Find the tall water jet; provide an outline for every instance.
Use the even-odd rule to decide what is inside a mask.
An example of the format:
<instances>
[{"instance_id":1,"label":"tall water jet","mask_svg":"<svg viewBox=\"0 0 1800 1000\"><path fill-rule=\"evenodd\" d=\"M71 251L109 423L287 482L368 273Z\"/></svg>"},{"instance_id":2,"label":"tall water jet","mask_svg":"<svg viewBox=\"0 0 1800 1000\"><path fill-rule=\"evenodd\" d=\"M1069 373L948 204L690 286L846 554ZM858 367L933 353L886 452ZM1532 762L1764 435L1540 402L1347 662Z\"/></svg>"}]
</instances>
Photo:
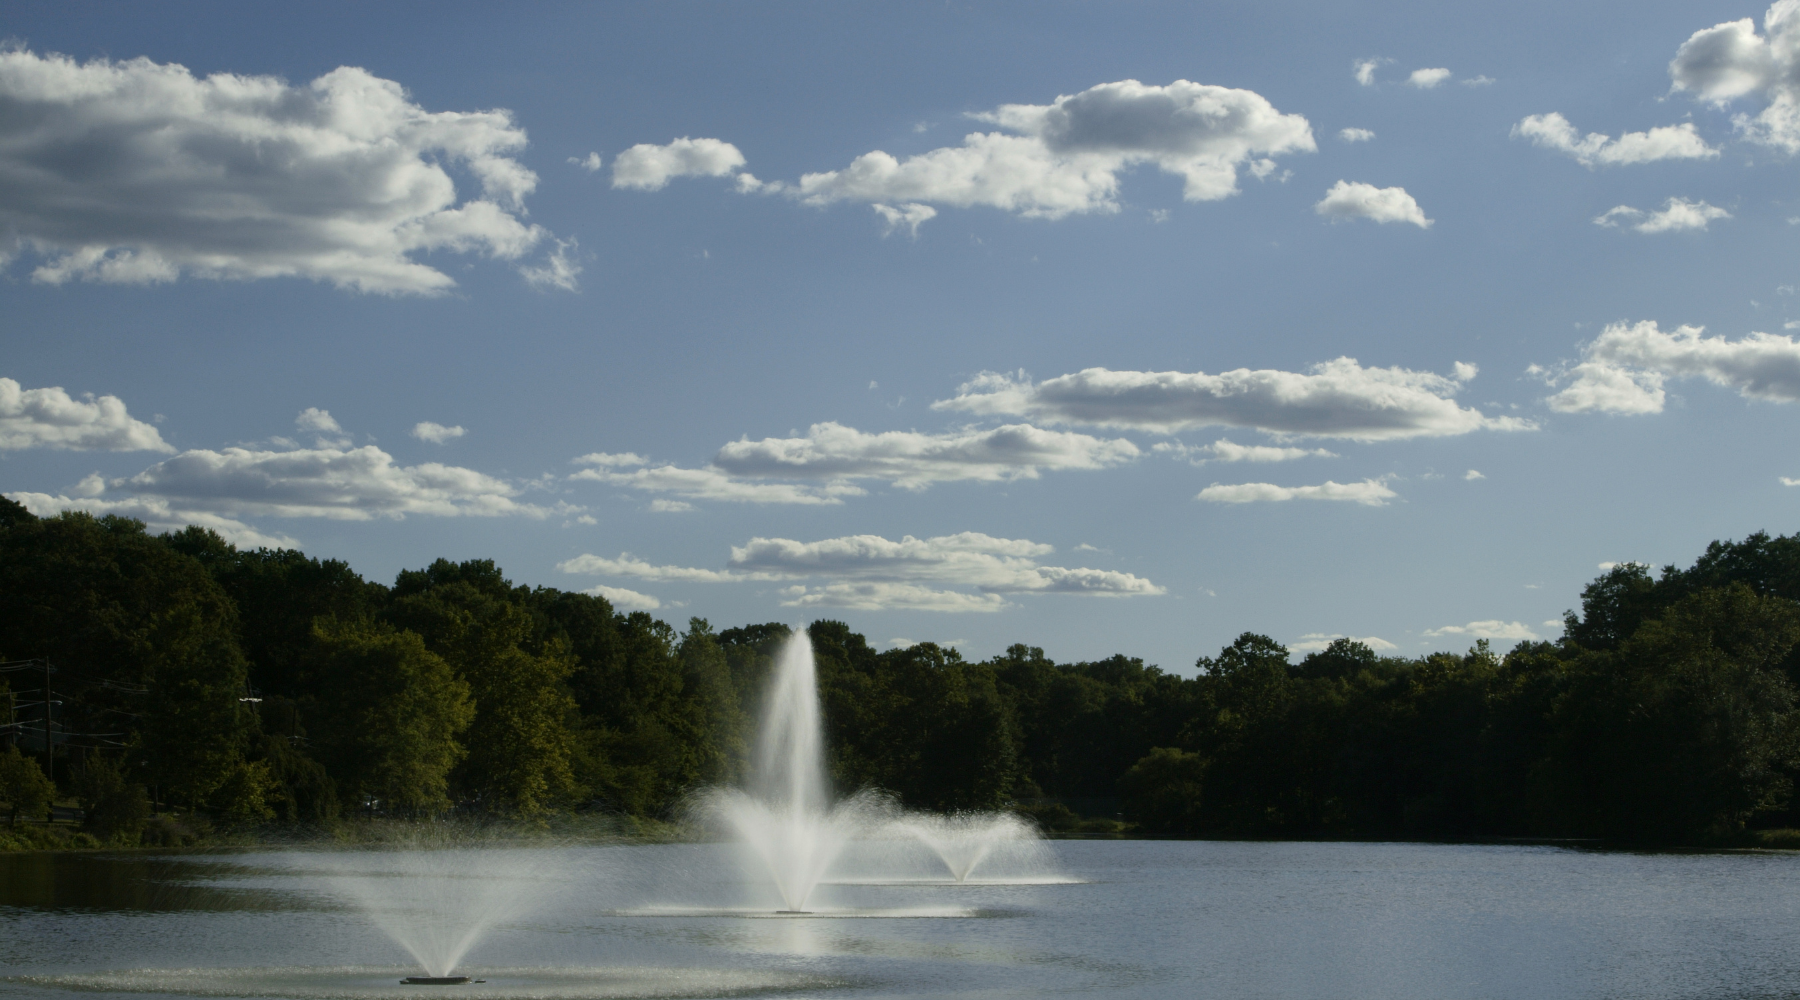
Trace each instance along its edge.
<instances>
[{"instance_id":1,"label":"tall water jet","mask_svg":"<svg viewBox=\"0 0 1800 1000\"><path fill-rule=\"evenodd\" d=\"M786 913L803 913L813 892L850 839L869 800L859 795L834 806L825 770L824 747L814 659L809 637L799 630L782 646L767 694L746 790L715 790L705 804L752 851L774 883Z\"/></svg>"}]
</instances>

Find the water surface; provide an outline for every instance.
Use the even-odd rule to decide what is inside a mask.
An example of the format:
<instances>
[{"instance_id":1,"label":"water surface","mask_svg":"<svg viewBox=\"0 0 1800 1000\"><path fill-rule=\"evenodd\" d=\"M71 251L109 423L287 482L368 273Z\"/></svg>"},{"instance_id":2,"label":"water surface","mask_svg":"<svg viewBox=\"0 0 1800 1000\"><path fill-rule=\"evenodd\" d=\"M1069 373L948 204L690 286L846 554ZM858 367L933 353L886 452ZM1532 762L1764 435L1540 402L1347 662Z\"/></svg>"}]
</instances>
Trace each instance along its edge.
<instances>
[{"instance_id":1,"label":"water surface","mask_svg":"<svg viewBox=\"0 0 1800 1000\"><path fill-rule=\"evenodd\" d=\"M491 984L460 996L736 995L813 997L1588 998L1798 997L1800 985L1800 855L1776 852L1640 854L1523 846L1116 841L1053 843L1060 879L1049 884L822 884L815 917L772 918L768 889L744 882L726 847L712 845L563 848L538 852L524 905L479 938L458 971L491 975ZM51 1000L82 996L456 997L459 987L400 987L389 978L412 973L410 956L335 884L333 872L359 868L355 852L247 852L226 854L0 855L0 997ZM882 919L837 919L832 911Z\"/></svg>"}]
</instances>

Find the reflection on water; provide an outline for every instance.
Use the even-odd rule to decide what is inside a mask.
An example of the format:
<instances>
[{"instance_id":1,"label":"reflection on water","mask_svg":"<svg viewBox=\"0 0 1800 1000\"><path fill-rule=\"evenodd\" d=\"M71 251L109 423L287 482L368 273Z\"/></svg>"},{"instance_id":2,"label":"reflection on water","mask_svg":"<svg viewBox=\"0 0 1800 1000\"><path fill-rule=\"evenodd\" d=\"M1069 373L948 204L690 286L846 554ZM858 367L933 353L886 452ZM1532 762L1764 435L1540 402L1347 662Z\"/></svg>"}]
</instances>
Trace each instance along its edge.
<instances>
[{"instance_id":1,"label":"reflection on water","mask_svg":"<svg viewBox=\"0 0 1800 1000\"><path fill-rule=\"evenodd\" d=\"M748 884L727 848L715 845L561 848L547 861L560 888L527 913L499 922L472 948L464 969L490 981L477 987L401 987L407 955L331 887L332 853L0 855L0 1000L66 1000L72 995L122 992L200 996L288 996L311 1000L436 996L465 998L648 996L964 997L1599 998L1774 997L1795 995L1800 971L1800 855L1783 853L1635 854L1501 846L1127 842L1054 843L1065 882L1057 884L824 884L814 905L838 912L918 913L915 919L741 919L765 907L766 889Z\"/></svg>"}]
</instances>

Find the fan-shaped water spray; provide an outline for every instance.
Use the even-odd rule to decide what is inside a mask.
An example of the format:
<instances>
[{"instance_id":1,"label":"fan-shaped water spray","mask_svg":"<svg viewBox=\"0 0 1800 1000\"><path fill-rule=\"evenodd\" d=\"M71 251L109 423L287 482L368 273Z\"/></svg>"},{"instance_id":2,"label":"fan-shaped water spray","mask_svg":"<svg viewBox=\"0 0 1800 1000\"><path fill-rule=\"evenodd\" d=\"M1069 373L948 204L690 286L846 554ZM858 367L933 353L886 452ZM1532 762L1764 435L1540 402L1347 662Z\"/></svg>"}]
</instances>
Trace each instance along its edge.
<instances>
[{"instance_id":1,"label":"fan-shaped water spray","mask_svg":"<svg viewBox=\"0 0 1800 1000\"><path fill-rule=\"evenodd\" d=\"M888 829L892 835L914 838L930 849L945 866L955 881L966 882L980 865L997 850L1008 850L1011 854L1023 851L1036 855L1042 851L1042 841L1035 827L1017 815L1010 813L962 813L947 815L908 813L890 823Z\"/></svg>"}]
</instances>

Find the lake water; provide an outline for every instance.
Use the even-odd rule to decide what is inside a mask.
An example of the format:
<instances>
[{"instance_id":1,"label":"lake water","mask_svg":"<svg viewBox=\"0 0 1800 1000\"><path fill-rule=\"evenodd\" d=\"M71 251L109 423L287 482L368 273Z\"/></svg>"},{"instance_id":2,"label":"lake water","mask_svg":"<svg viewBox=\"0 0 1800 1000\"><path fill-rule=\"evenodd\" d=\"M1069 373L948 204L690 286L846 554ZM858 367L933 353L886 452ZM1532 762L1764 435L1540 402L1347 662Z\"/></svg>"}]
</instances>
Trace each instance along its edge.
<instances>
[{"instance_id":1,"label":"lake water","mask_svg":"<svg viewBox=\"0 0 1800 1000\"><path fill-rule=\"evenodd\" d=\"M842 997L1561 998L1800 997L1800 855L1780 852L1641 854L1520 846L1112 841L1051 844L1059 877L1033 884L829 884L808 908L858 917L773 917L718 845L594 847L459 853L457 864L476 882L502 871L518 891L502 906L476 892L466 907L495 905L496 923L472 945L458 970L489 981L465 986L398 986L419 968L351 897L414 900L422 881L392 867L405 856L340 852L0 856L0 997L61 1000L77 995L363 997L584 997L649 995Z\"/></svg>"}]
</instances>

